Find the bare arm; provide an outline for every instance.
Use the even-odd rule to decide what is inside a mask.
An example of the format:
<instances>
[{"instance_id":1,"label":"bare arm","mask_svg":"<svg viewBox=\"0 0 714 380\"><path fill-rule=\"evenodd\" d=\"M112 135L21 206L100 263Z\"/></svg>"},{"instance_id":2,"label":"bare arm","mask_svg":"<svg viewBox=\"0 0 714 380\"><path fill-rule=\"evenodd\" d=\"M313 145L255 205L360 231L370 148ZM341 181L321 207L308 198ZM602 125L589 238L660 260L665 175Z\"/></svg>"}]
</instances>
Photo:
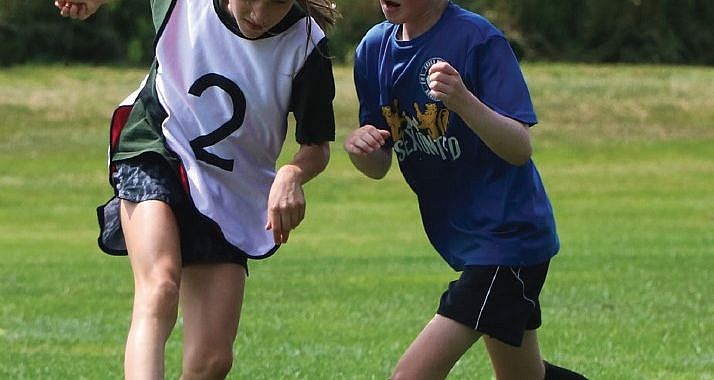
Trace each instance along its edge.
<instances>
[{"instance_id":1,"label":"bare arm","mask_svg":"<svg viewBox=\"0 0 714 380\"><path fill-rule=\"evenodd\" d=\"M516 166L525 164L530 158L532 151L530 136L527 125L518 121L499 114L488 107L466 88L458 72L446 62L439 62L430 68L429 75L431 95L440 100L451 110L457 113L493 152L511 164Z\"/></svg>"},{"instance_id":2,"label":"bare arm","mask_svg":"<svg viewBox=\"0 0 714 380\"><path fill-rule=\"evenodd\" d=\"M55 0L54 4L60 11L60 16L82 20L86 19L96 12L100 6L107 2L109 0Z\"/></svg>"},{"instance_id":3,"label":"bare arm","mask_svg":"<svg viewBox=\"0 0 714 380\"><path fill-rule=\"evenodd\" d=\"M391 167L391 161L392 153L391 149L384 147L386 140L390 136L390 132L378 129L371 125L366 125L353 131L345 141L344 148L348 153L351 161L355 167L368 177L375 179L380 179L384 177Z\"/></svg>"},{"instance_id":4,"label":"bare arm","mask_svg":"<svg viewBox=\"0 0 714 380\"><path fill-rule=\"evenodd\" d=\"M301 145L298 151L290 162L279 168L270 191L268 202L268 220L265 229L272 230L276 244L286 243L291 230L297 227L304 218L306 205L303 189L303 185L313 178L325 169L329 161L330 153L328 142L316 145Z\"/></svg>"}]
</instances>

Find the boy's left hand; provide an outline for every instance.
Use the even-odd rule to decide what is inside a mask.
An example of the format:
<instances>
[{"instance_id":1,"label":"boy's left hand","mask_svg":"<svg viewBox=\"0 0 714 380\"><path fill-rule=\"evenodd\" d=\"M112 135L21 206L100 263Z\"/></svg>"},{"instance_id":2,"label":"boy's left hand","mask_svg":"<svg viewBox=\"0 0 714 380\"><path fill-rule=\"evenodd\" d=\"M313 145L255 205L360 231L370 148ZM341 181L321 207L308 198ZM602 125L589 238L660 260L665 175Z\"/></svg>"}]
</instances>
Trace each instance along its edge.
<instances>
[{"instance_id":1,"label":"boy's left hand","mask_svg":"<svg viewBox=\"0 0 714 380\"><path fill-rule=\"evenodd\" d=\"M464 107L467 100L471 94L466 87L458 71L445 61L441 61L432 65L429 70L429 74L428 78L430 91L430 96L442 102L450 109L458 113Z\"/></svg>"}]
</instances>

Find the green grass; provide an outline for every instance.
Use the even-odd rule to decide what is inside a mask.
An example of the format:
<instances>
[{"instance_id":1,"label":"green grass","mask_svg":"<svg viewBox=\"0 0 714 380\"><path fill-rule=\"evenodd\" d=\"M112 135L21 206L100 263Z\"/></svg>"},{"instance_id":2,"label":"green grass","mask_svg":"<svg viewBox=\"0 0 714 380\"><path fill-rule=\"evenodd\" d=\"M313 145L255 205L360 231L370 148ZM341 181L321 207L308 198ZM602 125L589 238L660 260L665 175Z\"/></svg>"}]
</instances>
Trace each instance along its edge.
<instances>
[{"instance_id":1,"label":"green grass","mask_svg":"<svg viewBox=\"0 0 714 380\"><path fill-rule=\"evenodd\" d=\"M544 324L539 337L547 359L581 370L593 379L714 379L714 303L709 295L714 283L714 69L693 67L528 64L524 68L541 122L533 131L536 160L552 199L563 244L542 295ZM123 344L129 320L132 282L127 260L102 255L96 247L95 207L110 195L105 170L107 123L115 104L138 85L144 71L86 67L49 67L25 66L0 70L0 379L121 379ZM338 132L331 163L324 174L307 185L308 217L273 259L252 263L231 379L384 379L409 342L434 312L440 293L455 275L434 253L423 235L414 197L395 168L383 181L370 181L353 170L340 147L345 135L356 126L356 103L348 67L337 67L337 108ZM487 356L479 343L456 366L450 379L491 378ZM168 378L178 378L180 364L181 322L168 344ZM289 138L283 161L295 150Z\"/></svg>"}]
</instances>

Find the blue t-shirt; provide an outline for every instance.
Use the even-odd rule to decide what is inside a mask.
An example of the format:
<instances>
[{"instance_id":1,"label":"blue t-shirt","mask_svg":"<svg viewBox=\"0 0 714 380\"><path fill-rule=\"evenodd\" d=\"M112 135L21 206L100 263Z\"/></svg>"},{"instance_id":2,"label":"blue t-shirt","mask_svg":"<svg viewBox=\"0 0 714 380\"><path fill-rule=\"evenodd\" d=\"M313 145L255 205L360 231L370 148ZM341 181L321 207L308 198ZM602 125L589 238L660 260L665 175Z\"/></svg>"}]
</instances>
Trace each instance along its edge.
<instances>
[{"instance_id":1,"label":"blue t-shirt","mask_svg":"<svg viewBox=\"0 0 714 380\"><path fill-rule=\"evenodd\" d=\"M503 34L484 18L450 3L440 19L429 31L410 41L397 40L400 26L386 22L374 26L365 36L356 50L354 78L360 103L360 125L370 124L392 132L390 143L406 181L417 195L423 224L430 242L451 267L458 270L470 265L532 265L544 262L557 253L559 246L552 209L538 172L531 160L521 166L511 165L491 151L457 114L448 110L443 103L429 97L426 80L430 66L439 61L446 61L458 71L469 90L494 111L529 125L537 124L528 89L515 56Z\"/></svg>"}]
</instances>

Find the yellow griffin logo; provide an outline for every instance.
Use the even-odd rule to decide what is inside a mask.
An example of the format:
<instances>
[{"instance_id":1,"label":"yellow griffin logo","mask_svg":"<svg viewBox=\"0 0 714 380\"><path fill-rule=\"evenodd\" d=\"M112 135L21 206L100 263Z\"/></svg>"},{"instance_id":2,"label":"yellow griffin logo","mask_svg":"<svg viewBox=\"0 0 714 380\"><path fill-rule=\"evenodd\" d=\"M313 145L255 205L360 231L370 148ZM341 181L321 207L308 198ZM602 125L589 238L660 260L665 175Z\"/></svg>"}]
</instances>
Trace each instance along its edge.
<instances>
[{"instance_id":1,"label":"yellow griffin logo","mask_svg":"<svg viewBox=\"0 0 714 380\"><path fill-rule=\"evenodd\" d=\"M418 129L427 133L432 140L435 140L444 135L445 135L448 125L448 121L449 113L448 109L438 110L436 103L429 103L425 105L425 111L421 113L418 104L414 103L413 106L417 115L418 125Z\"/></svg>"},{"instance_id":2,"label":"yellow griffin logo","mask_svg":"<svg viewBox=\"0 0 714 380\"><path fill-rule=\"evenodd\" d=\"M382 106L382 113L390 129L392 138L395 141L400 140L402 135L403 128L401 126L403 119L399 114L399 110L398 101L395 99L393 102L393 106Z\"/></svg>"},{"instance_id":3,"label":"yellow griffin logo","mask_svg":"<svg viewBox=\"0 0 714 380\"><path fill-rule=\"evenodd\" d=\"M416 114L417 127L421 132L428 136L433 140L445 135L448 128L449 110L445 109L439 110L436 103L427 103L423 112L416 102L412 104ZM406 117L401 111L397 100L395 99L392 105L382 106L382 113L390 129L393 140L396 141L401 139L404 129L408 123L406 123Z\"/></svg>"}]
</instances>

